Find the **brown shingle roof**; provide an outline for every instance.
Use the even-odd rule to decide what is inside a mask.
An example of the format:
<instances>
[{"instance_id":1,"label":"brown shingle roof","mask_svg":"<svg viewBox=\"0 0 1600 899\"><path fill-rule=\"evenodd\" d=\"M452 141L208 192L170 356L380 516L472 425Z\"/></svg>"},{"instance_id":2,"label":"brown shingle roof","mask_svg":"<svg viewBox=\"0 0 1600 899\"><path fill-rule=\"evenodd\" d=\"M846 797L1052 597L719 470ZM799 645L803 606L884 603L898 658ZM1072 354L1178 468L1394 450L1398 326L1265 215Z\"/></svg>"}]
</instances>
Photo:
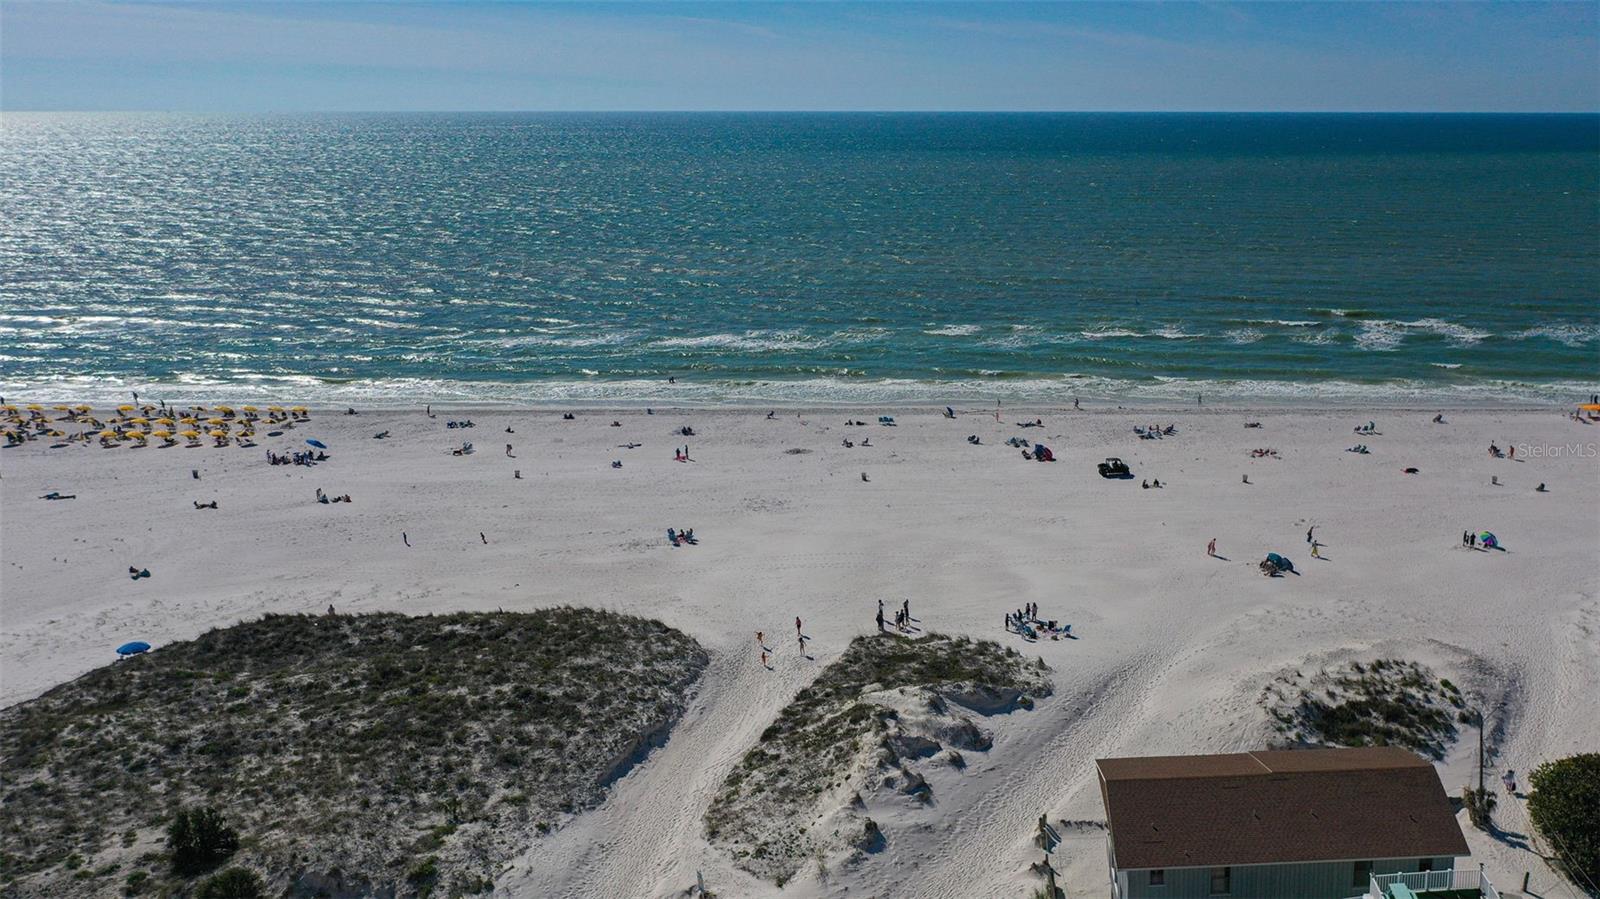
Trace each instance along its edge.
<instances>
[{"instance_id":1,"label":"brown shingle roof","mask_svg":"<svg viewBox=\"0 0 1600 899\"><path fill-rule=\"evenodd\" d=\"M1430 763L1399 747L1256 752L1221 755L1107 759L1097 760L1117 869L1168 868L1412 857L1463 856L1470 854L1437 774Z\"/></svg>"}]
</instances>

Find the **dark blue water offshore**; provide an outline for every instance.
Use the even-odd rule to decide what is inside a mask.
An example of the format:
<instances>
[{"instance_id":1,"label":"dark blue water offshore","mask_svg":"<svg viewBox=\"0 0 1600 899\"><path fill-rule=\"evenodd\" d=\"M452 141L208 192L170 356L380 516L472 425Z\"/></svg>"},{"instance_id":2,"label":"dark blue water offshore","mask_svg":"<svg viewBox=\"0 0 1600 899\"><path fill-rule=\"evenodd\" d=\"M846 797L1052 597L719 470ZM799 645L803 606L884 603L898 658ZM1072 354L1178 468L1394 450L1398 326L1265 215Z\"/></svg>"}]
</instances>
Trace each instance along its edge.
<instances>
[{"instance_id":1,"label":"dark blue water offshore","mask_svg":"<svg viewBox=\"0 0 1600 899\"><path fill-rule=\"evenodd\" d=\"M92 399L138 388L152 395L382 400L931 401L966 398L1247 396L1554 400L1595 391L1600 365L1600 117L1589 115L488 114L235 116L6 113L0 124L0 379L4 395Z\"/></svg>"}]
</instances>

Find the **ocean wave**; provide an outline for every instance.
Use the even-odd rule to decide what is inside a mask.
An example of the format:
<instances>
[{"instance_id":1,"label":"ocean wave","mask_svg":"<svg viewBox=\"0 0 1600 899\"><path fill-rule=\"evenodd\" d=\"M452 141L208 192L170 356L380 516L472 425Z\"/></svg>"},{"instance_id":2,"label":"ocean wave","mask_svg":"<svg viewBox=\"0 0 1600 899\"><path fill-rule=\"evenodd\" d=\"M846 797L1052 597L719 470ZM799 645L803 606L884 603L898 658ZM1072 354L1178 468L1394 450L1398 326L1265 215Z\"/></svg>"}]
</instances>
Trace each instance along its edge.
<instances>
[{"instance_id":1,"label":"ocean wave","mask_svg":"<svg viewBox=\"0 0 1600 899\"><path fill-rule=\"evenodd\" d=\"M1206 336L1205 333L1187 332L1178 326L1164 326L1151 332L1147 335L1164 339L1176 340L1200 338Z\"/></svg>"},{"instance_id":2,"label":"ocean wave","mask_svg":"<svg viewBox=\"0 0 1600 899\"><path fill-rule=\"evenodd\" d=\"M982 326L974 324L961 324L957 325L946 325L935 329L923 330L923 334L935 336L970 336L981 332Z\"/></svg>"},{"instance_id":3,"label":"ocean wave","mask_svg":"<svg viewBox=\"0 0 1600 899\"><path fill-rule=\"evenodd\" d=\"M1579 347L1600 339L1600 325L1554 324L1548 324L1527 329L1511 335L1514 339L1524 339L1543 338L1556 341L1570 347Z\"/></svg>"},{"instance_id":4,"label":"ocean wave","mask_svg":"<svg viewBox=\"0 0 1600 899\"><path fill-rule=\"evenodd\" d=\"M1261 330L1250 328L1226 330L1225 335L1231 343L1243 345L1258 342L1265 336Z\"/></svg>"},{"instance_id":5,"label":"ocean wave","mask_svg":"<svg viewBox=\"0 0 1600 899\"><path fill-rule=\"evenodd\" d=\"M681 349L733 349L750 352L795 351L819 346L819 340L798 331L772 331L752 330L741 334L723 333L695 336L660 338L649 344L654 348Z\"/></svg>"},{"instance_id":6,"label":"ocean wave","mask_svg":"<svg viewBox=\"0 0 1600 899\"><path fill-rule=\"evenodd\" d=\"M1079 332L1079 336L1088 340L1099 340L1104 339L1138 337L1144 336L1143 332L1122 328L1099 328Z\"/></svg>"},{"instance_id":7,"label":"ocean wave","mask_svg":"<svg viewBox=\"0 0 1600 899\"><path fill-rule=\"evenodd\" d=\"M1469 346L1474 345L1492 336L1491 332L1458 323L1445 321L1437 318L1425 318L1412 321L1402 321L1383 319L1369 319L1361 322L1360 329L1355 338L1357 345L1365 349L1384 351L1396 349L1411 333L1426 334L1444 338L1459 346Z\"/></svg>"}]
</instances>

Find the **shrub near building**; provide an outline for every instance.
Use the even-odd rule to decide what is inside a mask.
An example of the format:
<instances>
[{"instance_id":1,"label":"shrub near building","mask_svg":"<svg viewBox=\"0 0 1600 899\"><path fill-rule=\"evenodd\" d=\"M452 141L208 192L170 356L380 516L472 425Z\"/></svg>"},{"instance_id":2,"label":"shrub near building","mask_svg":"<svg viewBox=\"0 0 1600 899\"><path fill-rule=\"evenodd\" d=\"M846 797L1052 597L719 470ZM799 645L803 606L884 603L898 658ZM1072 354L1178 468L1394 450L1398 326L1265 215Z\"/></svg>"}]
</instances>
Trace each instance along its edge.
<instances>
[{"instance_id":1,"label":"shrub near building","mask_svg":"<svg viewBox=\"0 0 1600 899\"><path fill-rule=\"evenodd\" d=\"M1528 811L1530 819L1554 852L1556 866L1573 882L1594 895L1600 895L1600 753L1585 753L1541 765L1532 772L1530 779L1532 791L1528 800Z\"/></svg>"}]
</instances>

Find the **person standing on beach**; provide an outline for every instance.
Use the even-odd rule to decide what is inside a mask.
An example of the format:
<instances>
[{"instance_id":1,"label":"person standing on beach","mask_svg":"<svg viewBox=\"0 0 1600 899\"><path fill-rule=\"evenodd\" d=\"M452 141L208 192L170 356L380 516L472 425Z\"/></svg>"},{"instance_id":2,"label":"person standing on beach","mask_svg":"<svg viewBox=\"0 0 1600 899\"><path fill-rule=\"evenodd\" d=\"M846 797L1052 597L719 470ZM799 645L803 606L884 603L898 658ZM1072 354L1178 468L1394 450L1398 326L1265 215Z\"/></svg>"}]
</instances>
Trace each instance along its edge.
<instances>
[{"instance_id":1,"label":"person standing on beach","mask_svg":"<svg viewBox=\"0 0 1600 899\"><path fill-rule=\"evenodd\" d=\"M878 602L878 607L876 617L876 621L878 629L880 632L884 630L884 617L883 613L884 609L884 604L881 598Z\"/></svg>"},{"instance_id":2,"label":"person standing on beach","mask_svg":"<svg viewBox=\"0 0 1600 899\"><path fill-rule=\"evenodd\" d=\"M1319 548L1321 544L1314 541L1311 545L1311 557L1320 559Z\"/></svg>"},{"instance_id":3,"label":"person standing on beach","mask_svg":"<svg viewBox=\"0 0 1600 899\"><path fill-rule=\"evenodd\" d=\"M506 457L512 457L512 444L507 443L505 447Z\"/></svg>"},{"instance_id":4,"label":"person standing on beach","mask_svg":"<svg viewBox=\"0 0 1600 899\"><path fill-rule=\"evenodd\" d=\"M480 532L480 538L484 545L487 545L487 541L486 536L484 532Z\"/></svg>"},{"instance_id":5,"label":"person standing on beach","mask_svg":"<svg viewBox=\"0 0 1600 899\"><path fill-rule=\"evenodd\" d=\"M1216 538L1211 538L1207 547L1207 552L1208 556L1213 557L1216 555Z\"/></svg>"},{"instance_id":6,"label":"person standing on beach","mask_svg":"<svg viewBox=\"0 0 1600 899\"><path fill-rule=\"evenodd\" d=\"M764 647L764 631L756 631L756 638L758 645Z\"/></svg>"},{"instance_id":7,"label":"person standing on beach","mask_svg":"<svg viewBox=\"0 0 1600 899\"><path fill-rule=\"evenodd\" d=\"M795 622L797 636L803 639L802 628L802 619L797 615Z\"/></svg>"},{"instance_id":8,"label":"person standing on beach","mask_svg":"<svg viewBox=\"0 0 1600 899\"><path fill-rule=\"evenodd\" d=\"M405 546L410 547L408 536L406 532L402 531L402 539Z\"/></svg>"},{"instance_id":9,"label":"person standing on beach","mask_svg":"<svg viewBox=\"0 0 1600 899\"><path fill-rule=\"evenodd\" d=\"M1306 542L1313 545L1314 541L1313 533L1315 528L1315 524L1308 529L1306 536Z\"/></svg>"}]
</instances>

